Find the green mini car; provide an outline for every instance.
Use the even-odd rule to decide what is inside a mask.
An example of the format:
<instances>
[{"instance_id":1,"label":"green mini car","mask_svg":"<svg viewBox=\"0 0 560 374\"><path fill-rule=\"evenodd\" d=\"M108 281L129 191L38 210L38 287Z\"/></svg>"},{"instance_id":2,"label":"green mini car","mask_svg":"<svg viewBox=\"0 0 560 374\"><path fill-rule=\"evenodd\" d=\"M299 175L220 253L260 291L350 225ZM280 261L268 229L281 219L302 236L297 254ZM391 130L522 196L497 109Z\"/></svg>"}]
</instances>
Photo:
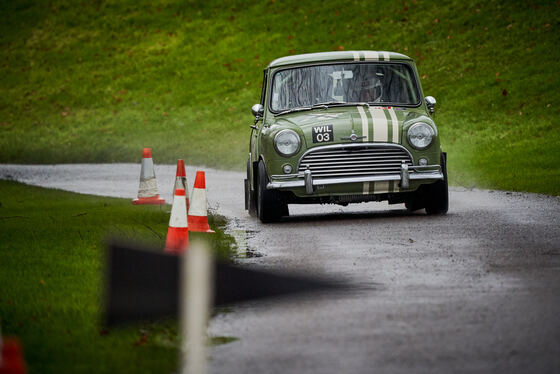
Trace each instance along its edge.
<instances>
[{"instance_id":1,"label":"green mini car","mask_svg":"<svg viewBox=\"0 0 560 374\"><path fill-rule=\"evenodd\" d=\"M245 208L264 223L276 221L289 214L288 204L327 203L345 205L370 201L386 201L390 204L404 203L409 211L425 209L428 214L445 214L448 209L448 191L445 153L441 149L437 128L432 118L436 102L430 95L424 98L415 63L411 58L398 53L379 51L343 51L296 55L275 59L264 71L264 79L260 103L251 107L256 122L251 126L250 147L245 184Z\"/></svg>"}]
</instances>

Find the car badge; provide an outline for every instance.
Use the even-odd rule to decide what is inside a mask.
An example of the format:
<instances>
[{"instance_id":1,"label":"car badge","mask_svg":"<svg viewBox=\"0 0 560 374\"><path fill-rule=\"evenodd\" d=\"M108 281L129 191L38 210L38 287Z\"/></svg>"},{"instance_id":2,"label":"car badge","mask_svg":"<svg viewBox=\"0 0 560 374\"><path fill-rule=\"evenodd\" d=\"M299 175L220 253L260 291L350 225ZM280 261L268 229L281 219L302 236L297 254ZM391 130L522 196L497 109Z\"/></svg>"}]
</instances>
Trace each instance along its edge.
<instances>
[{"instance_id":1,"label":"car badge","mask_svg":"<svg viewBox=\"0 0 560 374\"><path fill-rule=\"evenodd\" d=\"M352 134L348 137L342 137L339 139L344 140L349 140L353 142L357 141L359 139L363 139L367 137L365 136L359 136L354 132L356 131L352 130Z\"/></svg>"}]
</instances>

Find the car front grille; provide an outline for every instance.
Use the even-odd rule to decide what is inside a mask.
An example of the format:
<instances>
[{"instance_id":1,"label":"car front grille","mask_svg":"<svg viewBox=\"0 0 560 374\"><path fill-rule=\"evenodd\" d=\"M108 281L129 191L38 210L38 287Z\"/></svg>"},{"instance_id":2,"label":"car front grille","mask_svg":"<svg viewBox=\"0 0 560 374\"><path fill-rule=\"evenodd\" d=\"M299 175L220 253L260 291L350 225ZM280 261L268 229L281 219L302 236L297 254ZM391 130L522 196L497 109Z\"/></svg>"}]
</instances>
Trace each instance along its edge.
<instances>
[{"instance_id":1,"label":"car front grille","mask_svg":"<svg viewBox=\"0 0 560 374\"><path fill-rule=\"evenodd\" d=\"M326 178L333 177L355 177L371 175L378 175L399 174L401 169L401 164L404 162L410 166L413 164L412 159L408 151L404 148L400 146L390 145L365 145L351 144L353 145L319 147L311 150L302 157L299 163L299 171L303 172L309 167L314 178L321 177Z\"/></svg>"}]
</instances>

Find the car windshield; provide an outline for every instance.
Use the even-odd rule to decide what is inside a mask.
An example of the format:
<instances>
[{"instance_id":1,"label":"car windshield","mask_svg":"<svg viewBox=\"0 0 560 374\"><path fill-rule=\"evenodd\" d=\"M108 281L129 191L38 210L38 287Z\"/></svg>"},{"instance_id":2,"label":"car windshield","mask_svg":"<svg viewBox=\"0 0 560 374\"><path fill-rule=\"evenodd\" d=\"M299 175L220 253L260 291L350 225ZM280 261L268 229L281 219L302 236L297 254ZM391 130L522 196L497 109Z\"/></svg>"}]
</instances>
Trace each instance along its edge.
<instances>
[{"instance_id":1,"label":"car windshield","mask_svg":"<svg viewBox=\"0 0 560 374\"><path fill-rule=\"evenodd\" d=\"M309 107L319 104L327 105L361 103L389 105L418 105L420 100L416 80L410 66L402 63L371 63L352 63L312 66L286 69L276 72L273 79L271 101L270 105L273 112L278 112Z\"/></svg>"}]
</instances>

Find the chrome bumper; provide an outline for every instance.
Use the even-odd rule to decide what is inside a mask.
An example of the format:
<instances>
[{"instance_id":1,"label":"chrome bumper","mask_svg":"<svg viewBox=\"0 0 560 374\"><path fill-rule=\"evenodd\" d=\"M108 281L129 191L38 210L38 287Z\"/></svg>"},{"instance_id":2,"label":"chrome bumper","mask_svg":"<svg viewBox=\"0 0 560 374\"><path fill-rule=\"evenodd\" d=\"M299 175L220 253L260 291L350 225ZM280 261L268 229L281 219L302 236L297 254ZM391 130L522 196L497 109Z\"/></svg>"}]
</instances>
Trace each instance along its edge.
<instances>
[{"instance_id":1,"label":"chrome bumper","mask_svg":"<svg viewBox=\"0 0 560 374\"><path fill-rule=\"evenodd\" d=\"M267 189L288 189L292 188L305 187L307 194L311 194L315 191L315 186L324 185L344 184L365 182L400 181L400 188L405 189L409 188L409 180L441 180L444 178L440 165L412 166L403 163L399 174L378 175L370 176L330 178L314 178L310 169L308 169L298 174L284 175L271 175L273 181L267 184ZM299 180L289 180L283 181L280 179L292 179L297 178Z\"/></svg>"}]
</instances>

